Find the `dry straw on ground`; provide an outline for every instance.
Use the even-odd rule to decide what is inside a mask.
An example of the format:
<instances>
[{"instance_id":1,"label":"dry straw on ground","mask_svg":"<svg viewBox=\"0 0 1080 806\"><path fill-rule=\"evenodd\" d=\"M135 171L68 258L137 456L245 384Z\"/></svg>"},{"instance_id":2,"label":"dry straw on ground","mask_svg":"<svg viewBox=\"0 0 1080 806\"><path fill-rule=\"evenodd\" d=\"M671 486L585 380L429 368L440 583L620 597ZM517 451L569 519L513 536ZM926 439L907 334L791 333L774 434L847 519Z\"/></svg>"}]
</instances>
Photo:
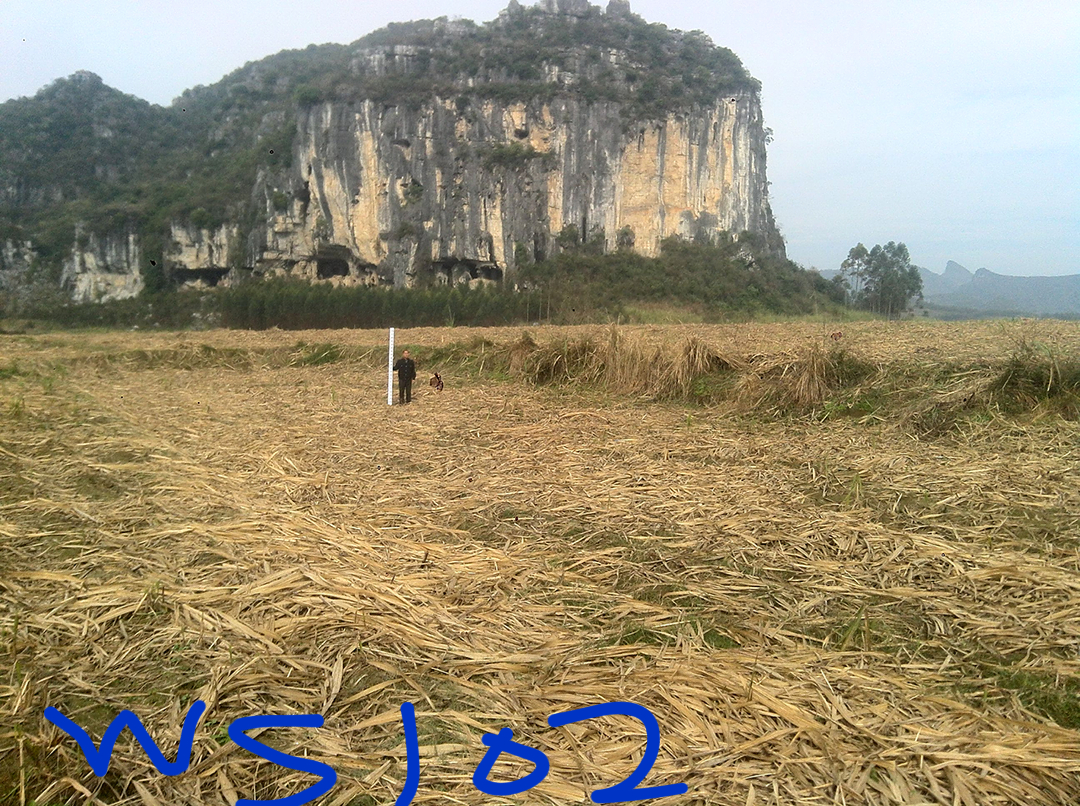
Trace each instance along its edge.
<instances>
[{"instance_id":1,"label":"dry straw on ground","mask_svg":"<svg viewBox=\"0 0 1080 806\"><path fill-rule=\"evenodd\" d=\"M631 772L641 754L645 734L632 720L613 718L550 730L548 714L601 702L630 699L651 709L661 724L662 754L646 786L686 780L691 790L671 804L1072 804L1080 798L1080 567L1080 427L1054 413L1011 414L989 404L935 432L912 427L911 399L867 417L837 416L836 396L865 396L894 369L959 411L1009 363L1011 335L1076 356L1080 328L1065 324L953 325L869 323L844 327L843 347L859 360L847 376L819 327L794 325L608 330L405 331L398 342L429 350L473 342L468 368L499 366L510 379L465 374L460 353L442 370L446 392L420 391L413 406L387 408L379 332L46 335L0 342L0 610L6 671L0 683L0 798L5 803L198 804L283 796L311 783L313 777L272 767L226 741L225 727L239 715L320 712L323 729L276 731L262 739L330 764L340 776L327 805L393 803L406 777L400 703L416 702L423 762L417 802L489 803L470 783L487 733L506 726L552 759L548 778L518 802L574 804ZM125 735L106 778L95 779L73 742L42 719L45 705L56 706L99 736L117 710L130 707L174 753L186 705L197 697L208 702L188 774L164 778ZM517 379L545 368L586 385L539 388ZM650 402L689 394L714 405ZM698 388L713 375L731 398Z\"/></svg>"}]
</instances>

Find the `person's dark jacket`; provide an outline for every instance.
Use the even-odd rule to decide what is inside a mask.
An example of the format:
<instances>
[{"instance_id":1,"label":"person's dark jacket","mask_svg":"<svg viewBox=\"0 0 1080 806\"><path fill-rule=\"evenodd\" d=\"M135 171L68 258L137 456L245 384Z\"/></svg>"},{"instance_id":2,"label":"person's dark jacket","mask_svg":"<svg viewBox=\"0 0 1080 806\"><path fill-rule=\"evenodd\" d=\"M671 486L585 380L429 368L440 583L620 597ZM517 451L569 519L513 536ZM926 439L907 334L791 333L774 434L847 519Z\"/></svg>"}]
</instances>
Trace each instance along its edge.
<instances>
[{"instance_id":1,"label":"person's dark jacket","mask_svg":"<svg viewBox=\"0 0 1080 806\"><path fill-rule=\"evenodd\" d=\"M410 358L399 358L393 366L394 371L398 372L399 382L403 383L410 382L416 377L416 370L414 360Z\"/></svg>"}]
</instances>

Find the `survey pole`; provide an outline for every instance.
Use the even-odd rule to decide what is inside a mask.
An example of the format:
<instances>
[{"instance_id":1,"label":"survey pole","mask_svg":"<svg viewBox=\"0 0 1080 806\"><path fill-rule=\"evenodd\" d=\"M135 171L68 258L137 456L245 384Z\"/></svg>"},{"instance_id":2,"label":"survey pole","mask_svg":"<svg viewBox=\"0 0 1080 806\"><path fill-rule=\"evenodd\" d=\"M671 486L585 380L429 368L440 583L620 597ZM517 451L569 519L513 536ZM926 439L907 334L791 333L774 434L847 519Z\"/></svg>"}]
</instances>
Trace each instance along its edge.
<instances>
[{"instance_id":1,"label":"survey pole","mask_svg":"<svg viewBox=\"0 0 1080 806\"><path fill-rule=\"evenodd\" d=\"M393 406L393 375L394 353L395 331L392 326L389 330L388 370L387 379L387 402L389 406Z\"/></svg>"}]
</instances>

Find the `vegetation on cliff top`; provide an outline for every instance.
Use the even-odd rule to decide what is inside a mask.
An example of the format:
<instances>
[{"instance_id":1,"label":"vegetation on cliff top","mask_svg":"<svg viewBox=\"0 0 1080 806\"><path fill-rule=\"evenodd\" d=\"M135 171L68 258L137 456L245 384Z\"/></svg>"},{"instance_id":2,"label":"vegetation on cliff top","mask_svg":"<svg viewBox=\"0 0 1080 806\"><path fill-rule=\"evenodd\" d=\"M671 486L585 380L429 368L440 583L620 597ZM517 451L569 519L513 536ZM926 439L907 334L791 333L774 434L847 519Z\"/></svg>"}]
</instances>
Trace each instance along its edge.
<instances>
[{"instance_id":1,"label":"vegetation on cliff top","mask_svg":"<svg viewBox=\"0 0 1080 806\"><path fill-rule=\"evenodd\" d=\"M561 93L591 101L610 101L622 104L627 116L634 120L661 118L674 110L699 105L711 106L727 93L760 90L760 84L751 77L733 51L715 45L705 33L674 31L630 13L605 13L593 5L577 14L550 14L537 7L526 8L514 4L497 20L486 25L442 19L390 25L365 37L352 45L364 58L350 62L351 79L335 85L324 83L316 89L324 98L345 99L375 97L385 81L407 77L417 80L416 90L430 98L432 81L449 79L457 88L470 85L466 93L503 100L522 100Z\"/></svg>"}]
</instances>

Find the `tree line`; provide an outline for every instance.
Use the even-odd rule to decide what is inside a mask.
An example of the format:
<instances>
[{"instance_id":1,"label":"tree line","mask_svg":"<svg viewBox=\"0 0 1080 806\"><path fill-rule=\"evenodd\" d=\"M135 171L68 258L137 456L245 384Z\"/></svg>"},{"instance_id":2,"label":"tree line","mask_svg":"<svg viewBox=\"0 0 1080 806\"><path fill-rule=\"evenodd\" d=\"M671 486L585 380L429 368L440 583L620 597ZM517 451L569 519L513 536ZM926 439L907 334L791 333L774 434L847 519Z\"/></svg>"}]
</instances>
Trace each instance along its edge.
<instances>
[{"instance_id":1,"label":"tree line","mask_svg":"<svg viewBox=\"0 0 1080 806\"><path fill-rule=\"evenodd\" d=\"M884 245L876 245L869 250L861 243L851 249L841 265L841 272L832 280L837 288L842 290L846 302L850 305L892 319L907 311L914 301L921 301L923 284L919 267L912 265L906 244L891 241Z\"/></svg>"},{"instance_id":2,"label":"tree line","mask_svg":"<svg viewBox=\"0 0 1080 806\"><path fill-rule=\"evenodd\" d=\"M214 289L152 289L137 298L104 303L62 304L53 296L36 305L6 312L74 327L160 327L175 328L219 326L241 329L292 329L445 326L491 326L538 323L567 324L633 320L633 306L655 304L684 310L707 322L758 315L795 315L839 311L847 305L891 318L899 315L921 296L921 278L904 244L890 243L868 249L861 244L851 249L839 275L830 281L768 251L760 235L721 236L719 242L666 239L657 258L634 253L627 241L616 252L605 254L602 239L583 240L575 231L564 231L559 237L563 252L542 262L521 261L517 274L504 282L478 287L425 284L414 288L370 287L340 287L291 279L247 280Z\"/></svg>"},{"instance_id":3,"label":"tree line","mask_svg":"<svg viewBox=\"0 0 1080 806\"><path fill-rule=\"evenodd\" d=\"M275 327L287 329L410 327L467 325L472 326L497 326L529 321L531 316L539 316L539 295L535 291L516 293L502 286L477 288L440 286L418 289L367 287L335 287L296 280L249 281L220 291L216 303L220 324L227 328L260 329Z\"/></svg>"}]
</instances>

